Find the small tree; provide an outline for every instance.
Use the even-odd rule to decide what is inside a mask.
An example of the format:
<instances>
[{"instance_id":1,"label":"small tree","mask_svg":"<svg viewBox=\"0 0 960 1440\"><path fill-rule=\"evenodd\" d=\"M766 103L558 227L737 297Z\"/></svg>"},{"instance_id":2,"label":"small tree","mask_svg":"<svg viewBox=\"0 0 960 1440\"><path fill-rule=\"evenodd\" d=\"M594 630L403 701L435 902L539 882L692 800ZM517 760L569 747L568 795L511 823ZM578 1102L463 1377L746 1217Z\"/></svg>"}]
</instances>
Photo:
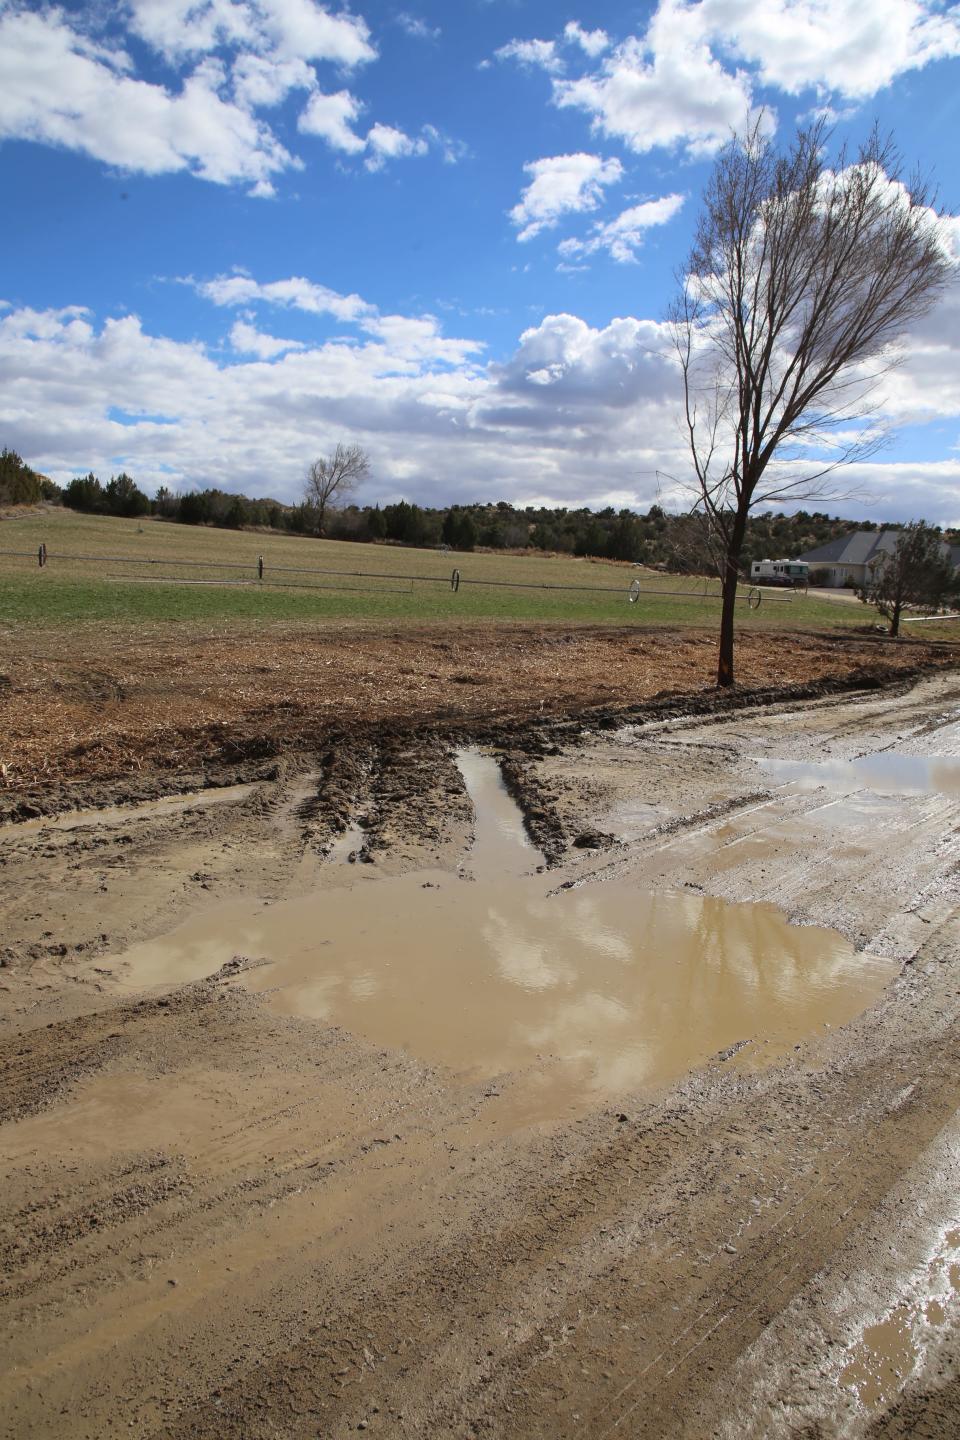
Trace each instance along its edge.
<instances>
[{"instance_id":1,"label":"small tree","mask_svg":"<svg viewBox=\"0 0 960 1440\"><path fill-rule=\"evenodd\" d=\"M332 456L315 459L307 469L304 494L306 504L313 509L316 519L316 533L323 535L326 512L332 501L341 500L354 491L359 483L368 475L370 467L367 453L358 445L345 445L338 443Z\"/></svg>"},{"instance_id":2,"label":"small tree","mask_svg":"<svg viewBox=\"0 0 960 1440\"><path fill-rule=\"evenodd\" d=\"M851 162L842 153L834 169L825 160L826 129L820 122L798 132L789 151L780 154L764 134L762 117L743 138L733 138L720 155L705 193L693 246L670 317L683 381L685 432L693 467L694 510L701 516L723 585L717 684L734 683L734 610L747 521L753 507L825 495L825 477L841 463L863 458L877 447L881 436L868 421L876 379L892 365L891 343L933 304L954 270L924 184L904 181L897 152L875 132Z\"/></svg>"},{"instance_id":3,"label":"small tree","mask_svg":"<svg viewBox=\"0 0 960 1440\"><path fill-rule=\"evenodd\" d=\"M869 577L863 586L857 588L857 595L864 603L873 604L889 623L891 636L898 636L902 610L909 604L934 610L958 590L958 576L946 551L939 531L921 520L906 526L901 532L893 552L883 554L873 566Z\"/></svg>"},{"instance_id":4,"label":"small tree","mask_svg":"<svg viewBox=\"0 0 960 1440\"><path fill-rule=\"evenodd\" d=\"M88 513L101 513L105 507L104 490L98 478L91 472L85 476L72 479L64 490L63 501L68 508Z\"/></svg>"},{"instance_id":5,"label":"small tree","mask_svg":"<svg viewBox=\"0 0 960 1440\"><path fill-rule=\"evenodd\" d=\"M104 504L111 515L131 517L141 516L150 513L150 500L136 485L133 479L123 471L120 475L112 477L104 489Z\"/></svg>"}]
</instances>

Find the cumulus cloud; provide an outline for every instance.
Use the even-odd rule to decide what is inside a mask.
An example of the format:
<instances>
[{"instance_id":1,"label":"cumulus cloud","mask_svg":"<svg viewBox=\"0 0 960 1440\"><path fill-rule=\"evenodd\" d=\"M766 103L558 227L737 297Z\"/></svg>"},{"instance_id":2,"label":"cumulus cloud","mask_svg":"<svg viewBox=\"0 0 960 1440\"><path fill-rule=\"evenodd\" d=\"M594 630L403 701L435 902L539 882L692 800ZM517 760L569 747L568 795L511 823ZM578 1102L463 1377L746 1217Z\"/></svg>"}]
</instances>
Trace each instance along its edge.
<instances>
[{"instance_id":1,"label":"cumulus cloud","mask_svg":"<svg viewBox=\"0 0 960 1440\"><path fill-rule=\"evenodd\" d=\"M280 59L244 53L234 63L232 73L233 90L237 101L250 109L271 108L281 103L292 91L314 89L316 81L312 68L302 59Z\"/></svg>"},{"instance_id":2,"label":"cumulus cloud","mask_svg":"<svg viewBox=\"0 0 960 1440\"><path fill-rule=\"evenodd\" d=\"M305 348L303 342L282 339L260 331L248 320L238 319L231 328L229 339L233 349L239 353L252 354L263 360L269 360L285 352Z\"/></svg>"},{"instance_id":3,"label":"cumulus cloud","mask_svg":"<svg viewBox=\"0 0 960 1440\"><path fill-rule=\"evenodd\" d=\"M524 66L540 68L552 74L556 74L562 71L564 67L563 62L557 51L555 42L536 39L526 40L513 39L495 52L497 58L501 60L514 59Z\"/></svg>"},{"instance_id":4,"label":"cumulus cloud","mask_svg":"<svg viewBox=\"0 0 960 1440\"><path fill-rule=\"evenodd\" d=\"M589 500L584 477L597 469L585 457L604 458L602 489L635 490L638 471L655 468L649 437L664 428L662 360L651 354L659 329L650 323L618 322L602 331L561 316L526 334L515 360L501 368L478 363L481 346L475 339L445 336L433 317L369 316L355 341L331 340L268 354L271 336L258 338L249 320L235 321L232 334L249 358L227 363L213 351L147 333L135 316L95 323L85 311L0 311L0 415L5 437L46 472L65 480L77 468L128 469L144 484L262 489L262 474L270 472L280 498L296 497L305 456L331 446L347 432L371 451L377 479L367 499L415 498L427 504L495 493L512 499L548 493L560 503ZM537 384L528 373L553 366L550 385ZM121 425L110 417L119 409L133 422Z\"/></svg>"},{"instance_id":5,"label":"cumulus cloud","mask_svg":"<svg viewBox=\"0 0 960 1440\"><path fill-rule=\"evenodd\" d=\"M637 153L681 146L693 157L711 154L727 139L732 129L741 129L753 106L750 78L739 70L731 74L713 54L698 18L697 8L684 5L681 0L662 0L642 40L632 36L609 53L599 70L574 80L557 80L554 84L554 103L583 110L591 117L595 129L620 140Z\"/></svg>"},{"instance_id":6,"label":"cumulus cloud","mask_svg":"<svg viewBox=\"0 0 960 1440\"><path fill-rule=\"evenodd\" d=\"M414 317L398 315L378 316L362 319L362 328L382 343L386 352L395 357L408 370L410 363L461 366L485 347L477 340L445 338L437 319L430 315Z\"/></svg>"},{"instance_id":7,"label":"cumulus cloud","mask_svg":"<svg viewBox=\"0 0 960 1440\"><path fill-rule=\"evenodd\" d=\"M396 18L399 26L409 35L417 39L432 41L438 40L442 32L440 28L431 26L422 18L402 11Z\"/></svg>"},{"instance_id":8,"label":"cumulus cloud","mask_svg":"<svg viewBox=\"0 0 960 1440\"><path fill-rule=\"evenodd\" d=\"M627 263L637 260L637 252L644 242L645 234L650 228L666 224L679 212L684 203L684 195L676 193L643 202L626 209L611 221L594 223L586 239L571 238L563 241L558 248L561 255L568 259L588 256L605 249L616 262Z\"/></svg>"},{"instance_id":9,"label":"cumulus cloud","mask_svg":"<svg viewBox=\"0 0 960 1440\"><path fill-rule=\"evenodd\" d=\"M186 79L178 93L131 77L132 62L126 52L95 47L71 29L59 12L34 13L8 9L0 18L0 137L34 140L86 153L111 165L150 174L188 171L216 183L269 181L271 175L298 164L267 127L237 102L222 97L226 73L215 59L203 60Z\"/></svg>"},{"instance_id":10,"label":"cumulus cloud","mask_svg":"<svg viewBox=\"0 0 960 1440\"><path fill-rule=\"evenodd\" d=\"M333 149L352 155L365 155L364 166L370 172L379 171L390 160L427 155L432 143L440 147L447 163L454 163L462 152L454 142L445 137L433 126L425 126L420 136L410 136L400 128L377 122L362 136L353 128L358 121L363 107L349 91L341 91L335 94L328 95L317 92L312 95L298 122L301 132L320 136Z\"/></svg>"},{"instance_id":11,"label":"cumulus cloud","mask_svg":"<svg viewBox=\"0 0 960 1440\"><path fill-rule=\"evenodd\" d=\"M281 58L330 61L349 68L373 60L376 55L365 20L348 14L334 15L313 0L129 0L130 29L173 63L187 55L208 53L223 46L247 46L254 54L272 53Z\"/></svg>"},{"instance_id":12,"label":"cumulus cloud","mask_svg":"<svg viewBox=\"0 0 960 1440\"><path fill-rule=\"evenodd\" d=\"M143 485L206 486L261 493L266 473L278 498L297 498L305 456L327 450L346 434L363 444L374 460L374 477L363 499L387 501L402 496L426 504L493 498L575 505L615 502L645 509L658 495L657 470L682 477L687 464L677 424L678 381L668 328L658 321L626 316L596 327L573 315L551 315L524 332L506 363L486 363L476 339L445 335L433 316L360 314L353 337L291 342L260 332L247 315L230 316L233 353L150 334L135 316L99 321L80 305L45 312L0 305L0 421L6 441L40 469L63 482L78 470L130 470ZM887 520L921 514L942 524L960 520L960 457L933 461L860 466L848 479L876 497L861 513ZM942 413L960 414L960 332L930 319L921 348L936 343L942 377L938 394ZM129 423L111 418L121 410Z\"/></svg>"},{"instance_id":13,"label":"cumulus cloud","mask_svg":"<svg viewBox=\"0 0 960 1440\"><path fill-rule=\"evenodd\" d=\"M577 76L568 76L556 40L512 41L496 54L545 69L552 77L554 104L583 110L600 133L617 138L639 154L658 148L680 148L692 157L709 156L753 114L758 85L793 95L812 92L827 111L871 97L902 75L936 60L960 56L960 9L931 0L830 0L660 0L645 30L613 46L604 30L587 31L576 21L567 22L561 40L601 63Z\"/></svg>"},{"instance_id":14,"label":"cumulus cloud","mask_svg":"<svg viewBox=\"0 0 960 1440\"><path fill-rule=\"evenodd\" d=\"M510 213L510 218L520 231L518 241L525 242L545 229L555 226L563 214L594 210L600 202L605 187L617 182L623 177L623 167L616 158L604 159L596 155L579 153L544 158L524 165L525 172L533 178Z\"/></svg>"},{"instance_id":15,"label":"cumulus cloud","mask_svg":"<svg viewBox=\"0 0 960 1440\"><path fill-rule=\"evenodd\" d=\"M291 308L315 315L331 315L342 322L353 322L376 313L376 308L356 294L343 295L329 288L302 277L291 277L262 284L245 272L238 271L228 275L221 275L206 281L197 281L191 278L186 281L204 297L219 306L249 305L260 302L280 307Z\"/></svg>"},{"instance_id":16,"label":"cumulus cloud","mask_svg":"<svg viewBox=\"0 0 960 1440\"><path fill-rule=\"evenodd\" d=\"M325 94L319 91L311 95L306 107L298 119L298 128L302 133L320 136L332 148L350 154L358 154L366 149L366 141L352 130L362 110L361 103L348 91L342 90L333 94Z\"/></svg>"},{"instance_id":17,"label":"cumulus cloud","mask_svg":"<svg viewBox=\"0 0 960 1440\"><path fill-rule=\"evenodd\" d=\"M398 128L378 123L371 128L366 138L367 147L370 152L364 163L367 169L374 171L380 169L388 159L425 155L429 147L427 139L423 137L411 137Z\"/></svg>"},{"instance_id":18,"label":"cumulus cloud","mask_svg":"<svg viewBox=\"0 0 960 1440\"><path fill-rule=\"evenodd\" d=\"M582 50L593 59L610 47L610 41L606 32L600 28L588 32L577 21L569 21L564 28L564 38L567 43L579 45Z\"/></svg>"},{"instance_id":19,"label":"cumulus cloud","mask_svg":"<svg viewBox=\"0 0 960 1440\"><path fill-rule=\"evenodd\" d=\"M755 65L762 82L794 95L808 89L823 90L848 99L866 100L891 83L897 76L935 60L960 55L960 14L955 7L944 8L930 0L874 0L867 6L859 0L767 0L759 4L746 4L741 0L704 0L691 8L701 32L740 59Z\"/></svg>"},{"instance_id":20,"label":"cumulus cloud","mask_svg":"<svg viewBox=\"0 0 960 1440\"><path fill-rule=\"evenodd\" d=\"M426 153L429 137L411 139L392 126L376 123L365 137L355 131L363 105L346 87L328 92L321 87L315 66L322 63L353 69L377 57L365 20L347 13L333 14L314 0L130 0L122 12L130 36L152 48L179 75L176 88L138 78L132 54L118 41L107 44L92 38L91 29L103 19L96 6L75 13L0 3L0 138L18 138L71 149L111 165L149 175L183 172L220 184L247 183L252 196L273 196L276 177L285 170L304 168L257 112L275 109L294 91L308 92L297 126L301 134L319 136L340 154L366 156L368 169L379 169L387 158Z\"/></svg>"}]
</instances>

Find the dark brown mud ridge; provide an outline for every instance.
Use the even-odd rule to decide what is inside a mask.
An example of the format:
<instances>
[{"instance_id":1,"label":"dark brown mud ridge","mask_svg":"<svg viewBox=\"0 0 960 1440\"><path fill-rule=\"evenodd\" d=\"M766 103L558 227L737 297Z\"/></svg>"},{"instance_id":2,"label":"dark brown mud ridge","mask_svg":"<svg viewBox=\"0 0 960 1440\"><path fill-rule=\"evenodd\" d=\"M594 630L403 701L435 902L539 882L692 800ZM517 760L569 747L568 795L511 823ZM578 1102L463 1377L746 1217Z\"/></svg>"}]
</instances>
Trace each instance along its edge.
<instances>
[{"instance_id":1,"label":"dark brown mud ridge","mask_svg":"<svg viewBox=\"0 0 960 1440\"><path fill-rule=\"evenodd\" d=\"M917 664L895 668L880 664L838 671L806 683L687 692L669 689L637 703L578 707L566 713L509 715L496 720L466 717L451 725L449 715L422 715L344 725L305 726L300 716L283 732L228 737L221 725L191 736L169 752L206 753L205 763L178 768L171 763L106 780L63 782L0 793L0 824L139 802L250 783L273 788L271 801L262 793L248 803L254 811L281 804L300 775L316 776L294 805L294 815L310 848L323 855L351 824L363 831L356 858L366 861L391 848L406 833L416 832L424 843L439 842L450 823L469 823L470 808L450 753L456 746L490 746L500 758L507 787L522 809L529 834L551 866L572 846L602 850L615 842L592 829L568 835L556 814L554 794L533 776L533 762L598 733L629 725L689 718L719 721L737 711L805 702L858 692L900 694L921 678L956 665L956 658L948 652Z\"/></svg>"}]
</instances>

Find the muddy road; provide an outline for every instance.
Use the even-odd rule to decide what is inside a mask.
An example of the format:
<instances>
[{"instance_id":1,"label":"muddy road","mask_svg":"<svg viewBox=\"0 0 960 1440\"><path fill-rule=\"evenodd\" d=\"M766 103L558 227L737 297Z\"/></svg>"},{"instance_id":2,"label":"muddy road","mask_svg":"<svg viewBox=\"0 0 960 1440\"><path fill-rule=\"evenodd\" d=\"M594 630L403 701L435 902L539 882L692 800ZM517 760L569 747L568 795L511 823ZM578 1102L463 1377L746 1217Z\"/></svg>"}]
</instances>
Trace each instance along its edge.
<instances>
[{"instance_id":1,"label":"muddy road","mask_svg":"<svg viewBox=\"0 0 960 1440\"><path fill-rule=\"evenodd\" d=\"M154 776L69 772L69 752L19 792L21 820L3 826L0 955L0 1334L0 1433L14 1437L329 1437L364 1431L394 1436L946 1436L960 1433L960 673L948 666L924 675L810 695L810 674L786 674L797 686L721 708L673 694L649 707L509 718L486 707L420 729L370 723L219 772L212 788L190 763ZM99 809L63 809L81 793Z\"/></svg>"}]
</instances>

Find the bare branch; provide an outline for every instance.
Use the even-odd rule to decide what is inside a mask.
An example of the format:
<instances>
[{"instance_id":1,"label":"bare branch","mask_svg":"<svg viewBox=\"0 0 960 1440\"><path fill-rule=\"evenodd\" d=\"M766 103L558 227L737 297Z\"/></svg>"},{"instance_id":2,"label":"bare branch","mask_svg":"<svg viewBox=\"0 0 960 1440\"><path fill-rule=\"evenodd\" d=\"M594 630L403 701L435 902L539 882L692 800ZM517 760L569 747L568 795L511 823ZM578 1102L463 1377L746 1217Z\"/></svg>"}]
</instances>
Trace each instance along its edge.
<instances>
[{"instance_id":1,"label":"bare branch","mask_svg":"<svg viewBox=\"0 0 960 1440\"><path fill-rule=\"evenodd\" d=\"M305 478L304 497L307 504L317 511L316 530L319 535L323 533L326 511L335 500L341 500L354 491L363 479L369 474L370 466L367 454L358 444L346 445L338 443L333 454L328 457L319 457L309 465Z\"/></svg>"},{"instance_id":2,"label":"bare branch","mask_svg":"<svg viewBox=\"0 0 960 1440\"><path fill-rule=\"evenodd\" d=\"M895 343L908 326L930 309L957 270L944 245L929 186L915 176L905 183L896 146L874 130L853 161L842 151L832 169L824 158L830 135L822 121L798 131L788 151L777 152L759 120L741 137L734 137L720 155L706 189L692 249L670 315L683 386L683 415L697 509L725 544L719 683L733 683L733 605L746 522L752 507L775 500L821 498L835 469L874 453L885 439L874 418L878 384L897 361Z\"/></svg>"}]
</instances>

